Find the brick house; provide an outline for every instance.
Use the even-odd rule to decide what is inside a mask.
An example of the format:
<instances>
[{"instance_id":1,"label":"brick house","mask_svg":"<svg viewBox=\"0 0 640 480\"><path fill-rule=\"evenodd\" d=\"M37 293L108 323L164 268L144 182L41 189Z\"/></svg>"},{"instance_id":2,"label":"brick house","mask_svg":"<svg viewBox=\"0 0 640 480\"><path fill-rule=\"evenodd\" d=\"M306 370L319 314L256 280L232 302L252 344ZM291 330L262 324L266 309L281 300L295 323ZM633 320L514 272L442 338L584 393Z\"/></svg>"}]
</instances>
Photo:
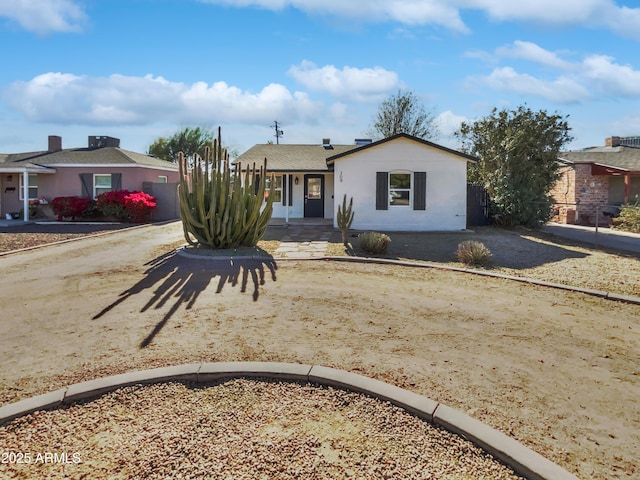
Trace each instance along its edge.
<instances>
[{"instance_id":1,"label":"brick house","mask_svg":"<svg viewBox=\"0 0 640 480\"><path fill-rule=\"evenodd\" d=\"M559 157L561 177L551 192L555 203L555 215L553 220L562 223L575 223L593 226L596 222L596 211L600 212L597 224L604 225L609 224L616 206L631 202L640 194L640 137L610 137L605 140L605 146L587 148L582 150L563 152Z\"/></svg>"}]
</instances>

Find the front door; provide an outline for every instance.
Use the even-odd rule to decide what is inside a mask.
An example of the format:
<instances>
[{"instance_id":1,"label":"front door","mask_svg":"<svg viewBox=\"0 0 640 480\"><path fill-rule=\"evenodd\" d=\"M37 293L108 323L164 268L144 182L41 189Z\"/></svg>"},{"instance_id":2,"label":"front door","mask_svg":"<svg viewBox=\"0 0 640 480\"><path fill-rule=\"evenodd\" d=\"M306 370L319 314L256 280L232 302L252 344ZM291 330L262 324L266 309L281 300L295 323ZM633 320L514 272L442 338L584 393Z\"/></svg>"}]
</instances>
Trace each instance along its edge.
<instances>
[{"instance_id":1,"label":"front door","mask_svg":"<svg viewBox=\"0 0 640 480\"><path fill-rule=\"evenodd\" d=\"M310 175L312 174L304 176L304 197L305 201L304 212L304 217L323 218L324 216L324 175Z\"/></svg>"}]
</instances>

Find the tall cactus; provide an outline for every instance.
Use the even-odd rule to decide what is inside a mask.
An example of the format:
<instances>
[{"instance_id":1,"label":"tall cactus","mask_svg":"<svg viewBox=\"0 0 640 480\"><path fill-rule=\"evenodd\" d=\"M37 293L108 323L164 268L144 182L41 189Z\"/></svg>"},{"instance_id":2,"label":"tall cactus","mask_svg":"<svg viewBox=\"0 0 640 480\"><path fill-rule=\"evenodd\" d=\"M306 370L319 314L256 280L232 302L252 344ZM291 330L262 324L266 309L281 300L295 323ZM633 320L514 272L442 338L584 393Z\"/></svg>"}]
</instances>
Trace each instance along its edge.
<instances>
[{"instance_id":1,"label":"tall cactus","mask_svg":"<svg viewBox=\"0 0 640 480\"><path fill-rule=\"evenodd\" d=\"M215 249L236 248L240 246L254 246L264 234L272 214L273 206L273 182L266 201L264 203L267 168L267 159L257 171L255 163L251 168L247 168L243 176L241 165L237 163L232 173L229 163L229 156L221 141L221 129L218 128L218 138L213 141L212 148L206 147L203 159L197 156L190 172L185 155L179 152L179 179L178 191L182 224L186 241L193 246L199 245Z\"/></svg>"},{"instance_id":2,"label":"tall cactus","mask_svg":"<svg viewBox=\"0 0 640 480\"><path fill-rule=\"evenodd\" d=\"M354 218L354 212L352 211L353 203L353 198L351 198L348 207L346 203L346 195L345 193L342 204L342 208L338 205L337 217L337 221L338 227L342 234L342 238L344 246L348 245L347 233L349 228L350 228Z\"/></svg>"}]
</instances>

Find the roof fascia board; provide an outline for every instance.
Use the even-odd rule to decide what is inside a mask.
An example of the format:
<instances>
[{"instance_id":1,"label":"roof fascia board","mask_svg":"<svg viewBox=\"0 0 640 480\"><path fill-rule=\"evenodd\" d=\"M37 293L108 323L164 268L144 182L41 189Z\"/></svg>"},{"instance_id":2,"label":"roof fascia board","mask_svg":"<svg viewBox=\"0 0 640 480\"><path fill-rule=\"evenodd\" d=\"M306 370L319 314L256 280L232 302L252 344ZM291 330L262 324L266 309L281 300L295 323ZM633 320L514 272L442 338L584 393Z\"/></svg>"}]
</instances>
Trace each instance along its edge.
<instances>
[{"instance_id":1,"label":"roof fascia board","mask_svg":"<svg viewBox=\"0 0 640 480\"><path fill-rule=\"evenodd\" d=\"M447 153L455 155L463 158L467 161L476 163L480 160L478 158L434 143L417 137L402 133L400 133L369 144L364 145L353 149L327 158L327 165L333 165L335 160L364 150L368 148L372 148L399 138L403 138L424 144L424 145L441 150Z\"/></svg>"}]
</instances>

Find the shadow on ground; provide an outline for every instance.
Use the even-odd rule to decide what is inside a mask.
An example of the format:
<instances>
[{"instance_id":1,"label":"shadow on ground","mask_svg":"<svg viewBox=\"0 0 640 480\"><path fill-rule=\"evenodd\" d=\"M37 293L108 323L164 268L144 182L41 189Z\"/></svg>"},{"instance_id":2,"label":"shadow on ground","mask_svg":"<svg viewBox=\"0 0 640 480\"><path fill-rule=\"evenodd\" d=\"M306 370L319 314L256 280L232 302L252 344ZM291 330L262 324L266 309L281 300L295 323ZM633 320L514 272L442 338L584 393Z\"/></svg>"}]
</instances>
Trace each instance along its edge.
<instances>
[{"instance_id":1,"label":"shadow on ground","mask_svg":"<svg viewBox=\"0 0 640 480\"><path fill-rule=\"evenodd\" d=\"M537 267L545 264L558 262L570 258L585 258L590 254L579 251L571 245L536 231L503 229L495 227L481 227L472 232L436 233L387 232L391 239L391 243L386 254L377 257L391 259L414 260L437 263L447 263L456 262L455 254L458 244L467 240L481 241L493 254L491 266L495 268L526 269ZM357 247L357 238L352 238L356 255L364 255Z\"/></svg>"},{"instance_id":2,"label":"shadow on ground","mask_svg":"<svg viewBox=\"0 0 640 480\"><path fill-rule=\"evenodd\" d=\"M117 299L94 316L93 320L99 319L114 308L134 296L149 290L153 292L151 299L141 308L141 313L153 308L158 309L171 305L168 311L139 346L143 348L147 347L179 308L184 305L187 310L194 305L198 298L210 285L215 284L215 292L220 293L227 284L233 287L239 286L243 293L252 287L252 300L257 301L259 297L259 287L265 283L265 278L268 272L272 281L276 281L277 264L273 258L266 259L242 258L212 260L182 257L174 251L163 255L145 264L148 268L145 272L145 277L134 285L121 293Z\"/></svg>"}]
</instances>

